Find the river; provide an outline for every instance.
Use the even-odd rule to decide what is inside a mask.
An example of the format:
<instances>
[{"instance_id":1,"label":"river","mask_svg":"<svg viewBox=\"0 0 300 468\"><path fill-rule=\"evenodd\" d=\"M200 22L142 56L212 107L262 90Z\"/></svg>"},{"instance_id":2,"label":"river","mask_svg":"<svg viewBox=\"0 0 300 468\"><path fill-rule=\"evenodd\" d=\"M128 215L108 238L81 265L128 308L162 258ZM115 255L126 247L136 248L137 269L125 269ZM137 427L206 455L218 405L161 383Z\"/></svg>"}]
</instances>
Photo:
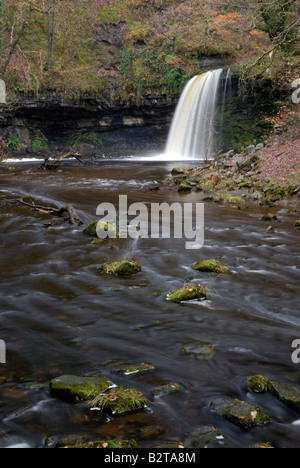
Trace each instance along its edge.
<instances>
[{"instance_id":1,"label":"river","mask_svg":"<svg viewBox=\"0 0 300 468\"><path fill-rule=\"evenodd\" d=\"M298 383L300 366L292 362L292 341L300 338L299 296L300 260L299 233L294 226L295 216L283 213L278 223L260 221L266 210L255 205L246 210L238 210L211 202L205 202L205 244L201 250L185 250L183 239L142 239L137 243L129 239L110 240L100 245L92 244L80 228L8 200L31 194L45 205L61 206L72 205L86 224L96 219L96 207L103 202L118 204L119 194L128 195L128 202L201 202L204 195L198 192L183 195L171 190L150 191L152 184L170 175L170 165L162 163L133 162L102 162L93 168L66 161L57 172L41 170L38 164L28 163L16 164L12 171L2 170L0 176L0 248L0 339L5 341L7 349L6 365L0 363L0 447L45 447L49 439L69 434L84 434L96 441L116 438L137 440L139 447L154 447L170 442L184 442L201 424L219 428L225 436L218 447L245 448L258 442L269 442L280 448L298 447L300 440L300 416L270 395L256 395L248 391L246 381L249 374L261 374L279 382ZM149 400L146 410L125 416L109 416L89 411L81 405L68 404L50 397L49 381L63 374L98 374L107 376L117 384L141 390ZM210 403L221 397L232 397L258 404L272 419L266 427L243 431L214 412ZM166 300L167 293L182 286L186 282L201 283L209 288L208 301L176 305ZM138 275L125 279L104 277L97 268L100 264L134 256L143 269ZM192 270L193 263L203 258L216 258L231 268L231 273L213 276ZM157 369L147 374L124 376L113 372L114 364L149 362ZM207 361L181 351L186 346L200 342L214 345L216 353ZM158 397L152 397L153 385L161 380L174 382L180 385L180 392ZM162 430L147 441L141 435L141 427L160 426ZM275 228L268 232L270 223Z\"/></svg>"}]
</instances>

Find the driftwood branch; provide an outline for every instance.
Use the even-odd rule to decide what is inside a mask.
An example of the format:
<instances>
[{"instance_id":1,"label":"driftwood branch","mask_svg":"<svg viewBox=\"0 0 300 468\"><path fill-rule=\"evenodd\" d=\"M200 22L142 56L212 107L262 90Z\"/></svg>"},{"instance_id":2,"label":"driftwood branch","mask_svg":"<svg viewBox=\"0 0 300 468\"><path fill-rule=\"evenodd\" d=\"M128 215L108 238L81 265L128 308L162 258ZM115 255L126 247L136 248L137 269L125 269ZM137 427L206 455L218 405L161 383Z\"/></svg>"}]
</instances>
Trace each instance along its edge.
<instances>
[{"instance_id":1,"label":"driftwood branch","mask_svg":"<svg viewBox=\"0 0 300 468\"><path fill-rule=\"evenodd\" d=\"M64 207L59 209L47 206L37 205L33 202L34 203L28 203L21 199L17 199L15 200L11 200L11 203L18 203L40 212L64 218L65 220L69 220L70 224L77 226L82 225L83 223L74 207L70 206Z\"/></svg>"},{"instance_id":2,"label":"driftwood branch","mask_svg":"<svg viewBox=\"0 0 300 468\"><path fill-rule=\"evenodd\" d=\"M47 155L45 158L43 163L41 167L43 169L51 170L55 170L59 168L62 162L65 158L70 158L72 157L76 159L81 163L83 164L84 162L81 158L78 152L69 152L60 155L52 159L52 155Z\"/></svg>"}]
</instances>

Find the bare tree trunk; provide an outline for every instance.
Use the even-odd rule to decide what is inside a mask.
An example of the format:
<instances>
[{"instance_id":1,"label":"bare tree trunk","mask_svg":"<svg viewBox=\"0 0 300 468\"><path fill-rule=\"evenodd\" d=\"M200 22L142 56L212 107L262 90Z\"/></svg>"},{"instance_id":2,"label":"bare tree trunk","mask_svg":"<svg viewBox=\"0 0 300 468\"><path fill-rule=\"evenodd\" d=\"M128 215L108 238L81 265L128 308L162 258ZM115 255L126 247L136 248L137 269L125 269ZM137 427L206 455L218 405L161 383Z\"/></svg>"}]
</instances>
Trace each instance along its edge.
<instances>
[{"instance_id":1,"label":"bare tree trunk","mask_svg":"<svg viewBox=\"0 0 300 468\"><path fill-rule=\"evenodd\" d=\"M4 73L7 69L13 55L17 46L18 45L20 40L24 34L29 20L31 16L33 9L30 5L28 13L23 23L21 28L14 41L11 43L9 52L5 62L3 66L2 70Z\"/></svg>"},{"instance_id":2,"label":"bare tree trunk","mask_svg":"<svg viewBox=\"0 0 300 468\"><path fill-rule=\"evenodd\" d=\"M57 0L48 0L48 8L47 12L48 24L48 71L51 71L52 67L53 56L54 48L55 30L56 22L56 18Z\"/></svg>"}]
</instances>

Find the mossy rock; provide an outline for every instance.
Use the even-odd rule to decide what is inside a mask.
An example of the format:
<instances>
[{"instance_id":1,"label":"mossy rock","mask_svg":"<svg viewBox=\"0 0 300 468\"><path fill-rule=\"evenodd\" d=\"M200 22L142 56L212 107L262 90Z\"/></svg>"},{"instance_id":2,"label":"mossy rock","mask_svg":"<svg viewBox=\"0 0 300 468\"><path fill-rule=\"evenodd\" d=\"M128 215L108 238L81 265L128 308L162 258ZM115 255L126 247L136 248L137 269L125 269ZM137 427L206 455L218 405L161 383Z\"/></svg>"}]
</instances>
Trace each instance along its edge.
<instances>
[{"instance_id":1,"label":"mossy rock","mask_svg":"<svg viewBox=\"0 0 300 468\"><path fill-rule=\"evenodd\" d=\"M180 385L176 383L172 382L169 382L161 385L159 385L152 390L152 395L155 396L161 396L177 392L181 389Z\"/></svg>"},{"instance_id":2,"label":"mossy rock","mask_svg":"<svg viewBox=\"0 0 300 468\"><path fill-rule=\"evenodd\" d=\"M266 378L261 375L252 375L254 376L249 376L247 380L248 384L248 388L252 391L256 393L262 393L266 392L270 390L270 383L269 379Z\"/></svg>"},{"instance_id":3,"label":"mossy rock","mask_svg":"<svg viewBox=\"0 0 300 468\"><path fill-rule=\"evenodd\" d=\"M172 174L172 175L176 176L177 175L181 175L185 174L185 170L187 169L180 167L174 167L171 172Z\"/></svg>"},{"instance_id":4,"label":"mossy rock","mask_svg":"<svg viewBox=\"0 0 300 468\"><path fill-rule=\"evenodd\" d=\"M58 443L55 448L67 448L71 449L75 448L80 449L112 449L137 448L137 442L134 440L118 440L114 439L105 441L89 441L78 443L72 444L68 444L63 445L64 439L57 442Z\"/></svg>"},{"instance_id":5,"label":"mossy rock","mask_svg":"<svg viewBox=\"0 0 300 468\"><path fill-rule=\"evenodd\" d=\"M272 449L274 448L271 443L257 443L253 445L248 448L261 449Z\"/></svg>"},{"instance_id":6,"label":"mossy rock","mask_svg":"<svg viewBox=\"0 0 300 468\"><path fill-rule=\"evenodd\" d=\"M300 220L297 220L295 223L295 227L300 228Z\"/></svg>"},{"instance_id":7,"label":"mossy rock","mask_svg":"<svg viewBox=\"0 0 300 468\"><path fill-rule=\"evenodd\" d=\"M83 377L71 375L66 375L53 379L50 383L50 392L53 397L68 401L88 401L93 399L101 392L103 392L114 386L114 383L106 377Z\"/></svg>"},{"instance_id":8,"label":"mossy rock","mask_svg":"<svg viewBox=\"0 0 300 468\"><path fill-rule=\"evenodd\" d=\"M122 387L115 387L108 392L102 393L97 396L90 402L90 406L93 407L98 408L102 411L109 411L114 414L122 414L136 411L142 409L146 406L147 400L145 396L140 392L134 389L126 389Z\"/></svg>"},{"instance_id":9,"label":"mossy rock","mask_svg":"<svg viewBox=\"0 0 300 468\"><path fill-rule=\"evenodd\" d=\"M192 191L192 187L188 182L184 182L184 181L180 183L178 188L178 192L183 193L187 192L191 192Z\"/></svg>"},{"instance_id":10,"label":"mossy rock","mask_svg":"<svg viewBox=\"0 0 300 468\"><path fill-rule=\"evenodd\" d=\"M142 271L142 268L134 259L130 260L126 259L128 260L118 261L108 264L108 263L101 266L100 268L104 273L115 276L129 276L138 273Z\"/></svg>"},{"instance_id":11,"label":"mossy rock","mask_svg":"<svg viewBox=\"0 0 300 468\"><path fill-rule=\"evenodd\" d=\"M185 445L186 445L190 448L217 448L221 444L224 439L224 435L221 431L214 427L208 426L201 426L194 431L185 441Z\"/></svg>"},{"instance_id":12,"label":"mossy rock","mask_svg":"<svg viewBox=\"0 0 300 468\"><path fill-rule=\"evenodd\" d=\"M207 298L207 288L204 287L199 285L195 286L187 285L177 290L172 291L168 294L167 299L172 302L179 303L195 300L203 300Z\"/></svg>"},{"instance_id":13,"label":"mossy rock","mask_svg":"<svg viewBox=\"0 0 300 468\"><path fill-rule=\"evenodd\" d=\"M239 209L245 208L246 206L245 202L242 197L229 194L217 194L215 195L214 196L214 201L218 203L223 203Z\"/></svg>"},{"instance_id":14,"label":"mossy rock","mask_svg":"<svg viewBox=\"0 0 300 468\"><path fill-rule=\"evenodd\" d=\"M221 400L213 403L212 406L215 411L229 421L234 424L240 427L241 429L246 430L256 426L263 426L267 424L271 421L269 417L262 410L259 406L246 402L235 399L231 400Z\"/></svg>"},{"instance_id":15,"label":"mossy rock","mask_svg":"<svg viewBox=\"0 0 300 468\"><path fill-rule=\"evenodd\" d=\"M223 265L217 260L211 259L213 260L204 260L194 263L193 268L195 270L203 272L218 273L225 273L229 271L229 268Z\"/></svg>"},{"instance_id":16,"label":"mossy rock","mask_svg":"<svg viewBox=\"0 0 300 468\"><path fill-rule=\"evenodd\" d=\"M182 350L183 353L193 355L197 357L197 359L205 360L209 359L214 356L215 350L215 349L213 345L205 343L196 343L194 344L186 345Z\"/></svg>"},{"instance_id":17,"label":"mossy rock","mask_svg":"<svg viewBox=\"0 0 300 468\"><path fill-rule=\"evenodd\" d=\"M31 204L36 200L33 196L29 195L26 195L20 198L22 199L19 199L23 202Z\"/></svg>"},{"instance_id":18,"label":"mossy rock","mask_svg":"<svg viewBox=\"0 0 300 468\"><path fill-rule=\"evenodd\" d=\"M297 387L291 384L283 384L269 379L260 375L254 376L248 376L248 386L250 390L257 393L261 393L269 391L279 400L284 404L290 408L300 413L300 388Z\"/></svg>"},{"instance_id":19,"label":"mossy rock","mask_svg":"<svg viewBox=\"0 0 300 468\"><path fill-rule=\"evenodd\" d=\"M137 364L121 364L114 367L113 371L117 373L120 373L125 375L138 374L148 372L155 370L155 368L152 364L146 363L139 363Z\"/></svg>"},{"instance_id":20,"label":"mossy rock","mask_svg":"<svg viewBox=\"0 0 300 468\"><path fill-rule=\"evenodd\" d=\"M119 237L119 230L116 225L107 222L101 221L95 221L91 223L83 230L83 233L89 236L90 237L98 237L97 232L97 228L103 229L106 232L110 231L114 233L116 238Z\"/></svg>"},{"instance_id":21,"label":"mossy rock","mask_svg":"<svg viewBox=\"0 0 300 468\"><path fill-rule=\"evenodd\" d=\"M274 214L268 213L270 214L264 215L263 215L261 219L264 221L278 221L278 217Z\"/></svg>"}]
</instances>

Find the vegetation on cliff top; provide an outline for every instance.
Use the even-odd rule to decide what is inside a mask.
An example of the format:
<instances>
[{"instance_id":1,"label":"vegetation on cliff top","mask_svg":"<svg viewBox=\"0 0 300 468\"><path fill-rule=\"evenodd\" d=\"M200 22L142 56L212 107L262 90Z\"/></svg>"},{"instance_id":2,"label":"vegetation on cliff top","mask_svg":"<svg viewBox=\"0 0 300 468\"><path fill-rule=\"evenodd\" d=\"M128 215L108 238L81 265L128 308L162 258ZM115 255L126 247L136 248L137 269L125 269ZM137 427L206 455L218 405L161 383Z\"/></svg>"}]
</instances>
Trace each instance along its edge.
<instances>
[{"instance_id":1,"label":"vegetation on cliff top","mask_svg":"<svg viewBox=\"0 0 300 468\"><path fill-rule=\"evenodd\" d=\"M177 94L189 77L199 72L199 57L221 55L229 60L230 65L252 77L276 78L283 82L287 74L292 75L299 65L299 19L297 13L297 2L293 0L245 0L241 2L232 0L28 0L0 0L0 9L3 13L0 35L0 55L1 77L5 79L10 89L19 92L43 92L47 90L66 92L72 96L102 93L117 95L124 98L143 96L149 92L164 93L168 95Z\"/></svg>"}]
</instances>

